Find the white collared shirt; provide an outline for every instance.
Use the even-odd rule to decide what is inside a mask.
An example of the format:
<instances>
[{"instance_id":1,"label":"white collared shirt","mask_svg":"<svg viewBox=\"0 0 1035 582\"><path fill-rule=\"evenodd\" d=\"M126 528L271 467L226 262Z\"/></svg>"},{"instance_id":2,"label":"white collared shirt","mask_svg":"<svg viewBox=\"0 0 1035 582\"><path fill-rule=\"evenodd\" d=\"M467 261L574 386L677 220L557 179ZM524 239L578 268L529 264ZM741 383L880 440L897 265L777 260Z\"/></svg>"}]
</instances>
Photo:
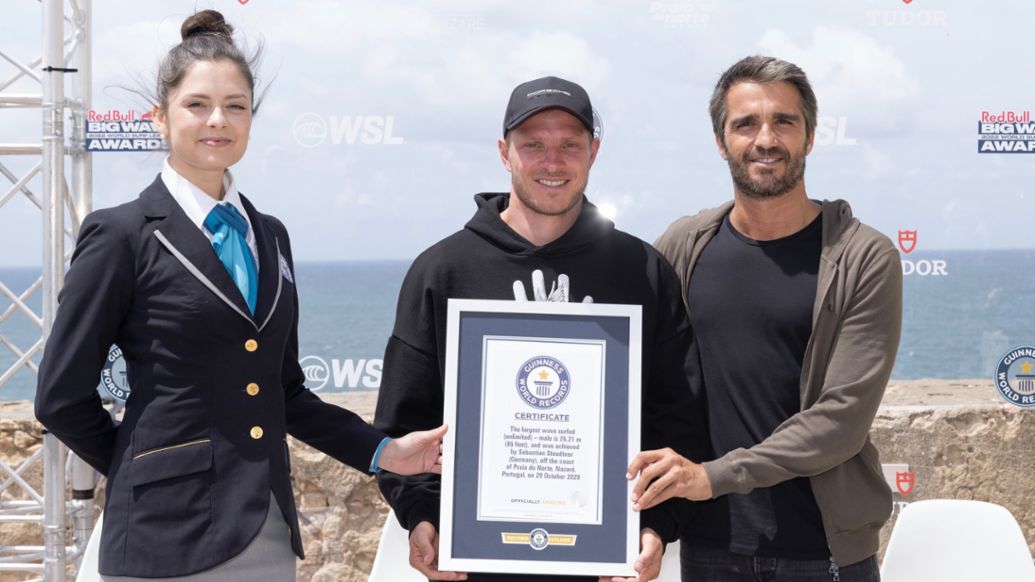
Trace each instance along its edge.
<instances>
[{"instance_id":1,"label":"white collared shirt","mask_svg":"<svg viewBox=\"0 0 1035 582\"><path fill-rule=\"evenodd\" d=\"M189 218L201 231L210 242L214 236L204 227L204 222L208 215L219 202L201 190L173 169L166 158L161 176L163 182L173 197ZM224 202L233 205L244 218L249 227L245 239L254 258L257 273L259 263L256 239L248 214L243 205L232 174L229 170L226 170L223 178Z\"/></svg>"}]
</instances>

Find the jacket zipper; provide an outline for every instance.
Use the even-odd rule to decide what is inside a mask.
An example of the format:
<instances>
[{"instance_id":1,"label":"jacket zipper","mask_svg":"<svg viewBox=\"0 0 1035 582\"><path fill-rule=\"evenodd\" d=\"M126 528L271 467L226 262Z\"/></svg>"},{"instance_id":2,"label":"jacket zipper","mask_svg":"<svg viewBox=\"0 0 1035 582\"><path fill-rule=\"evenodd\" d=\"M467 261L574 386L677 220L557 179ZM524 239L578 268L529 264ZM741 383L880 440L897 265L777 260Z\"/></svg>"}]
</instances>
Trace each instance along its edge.
<instances>
[{"instance_id":1,"label":"jacket zipper","mask_svg":"<svg viewBox=\"0 0 1035 582\"><path fill-rule=\"evenodd\" d=\"M157 453L189 446L212 442L210 438L205 438L169 446L168 446L147 450L137 454L132 457L132 461Z\"/></svg>"}]
</instances>

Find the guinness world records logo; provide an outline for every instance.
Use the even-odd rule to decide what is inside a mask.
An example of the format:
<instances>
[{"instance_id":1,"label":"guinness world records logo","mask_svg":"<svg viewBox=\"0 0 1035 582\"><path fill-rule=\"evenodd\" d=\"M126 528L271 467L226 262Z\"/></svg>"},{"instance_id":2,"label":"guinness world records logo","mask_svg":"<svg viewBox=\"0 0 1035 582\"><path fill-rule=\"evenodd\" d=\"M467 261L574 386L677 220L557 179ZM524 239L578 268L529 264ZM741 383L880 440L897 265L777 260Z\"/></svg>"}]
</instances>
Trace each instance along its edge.
<instances>
[{"instance_id":1,"label":"guinness world records logo","mask_svg":"<svg viewBox=\"0 0 1035 582\"><path fill-rule=\"evenodd\" d=\"M550 541L548 532L542 528L536 528L531 531L529 537L530 547L537 551L542 550L549 546Z\"/></svg>"},{"instance_id":2,"label":"guinness world records logo","mask_svg":"<svg viewBox=\"0 0 1035 582\"><path fill-rule=\"evenodd\" d=\"M128 381L125 361L122 354L121 349L117 346L113 346L110 350L101 373L101 384L105 391L114 399L122 402L126 401L131 391Z\"/></svg>"},{"instance_id":3,"label":"guinness world records logo","mask_svg":"<svg viewBox=\"0 0 1035 582\"><path fill-rule=\"evenodd\" d=\"M566 399L570 391L570 378L566 366L556 359L549 356L536 356L526 361L519 369L516 380L516 385L519 395L526 403L535 408L544 409L554 408Z\"/></svg>"},{"instance_id":4,"label":"guinness world records logo","mask_svg":"<svg viewBox=\"0 0 1035 582\"><path fill-rule=\"evenodd\" d=\"M1028 345L1015 348L1006 353L999 361L996 368L995 385L998 392L1007 402L1023 408L1035 408L1035 346Z\"/></svg>"}]
</instances>

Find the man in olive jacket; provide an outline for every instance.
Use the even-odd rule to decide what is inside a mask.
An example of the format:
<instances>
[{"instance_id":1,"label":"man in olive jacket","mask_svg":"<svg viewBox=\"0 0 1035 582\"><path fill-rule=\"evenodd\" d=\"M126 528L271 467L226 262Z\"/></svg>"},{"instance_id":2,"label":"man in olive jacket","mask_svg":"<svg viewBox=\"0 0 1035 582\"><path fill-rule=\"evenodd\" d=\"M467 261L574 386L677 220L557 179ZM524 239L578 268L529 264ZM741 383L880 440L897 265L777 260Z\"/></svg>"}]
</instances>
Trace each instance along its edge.
<instances>
[{"instance_id":1,"label":"man in olive jacket","mask_svg":"<svg viewBox=\"0 0 1035 582\"><path fill-rule=\"evenodd\" d=\"M889 516L893 503L868 433L892 369L900 337L902 302L902 275L898 253L888 238L854 218L846 201L811 201L804 186L805 157L811 151L816 123L816 98L803 71L793 64L769 57L749 57L733 65L719 80L710 105L717 149L728 163L734 183L734 199L720 207L676 220L655 244L675 267L699 343L714 457L699 465L667 449L641 453L630 467L630 475L640 475L632 497L642 509L675 495L701 501L701 513L680 538L683 580L875 580L879 529Z\"/></svg>"}]
</instances>

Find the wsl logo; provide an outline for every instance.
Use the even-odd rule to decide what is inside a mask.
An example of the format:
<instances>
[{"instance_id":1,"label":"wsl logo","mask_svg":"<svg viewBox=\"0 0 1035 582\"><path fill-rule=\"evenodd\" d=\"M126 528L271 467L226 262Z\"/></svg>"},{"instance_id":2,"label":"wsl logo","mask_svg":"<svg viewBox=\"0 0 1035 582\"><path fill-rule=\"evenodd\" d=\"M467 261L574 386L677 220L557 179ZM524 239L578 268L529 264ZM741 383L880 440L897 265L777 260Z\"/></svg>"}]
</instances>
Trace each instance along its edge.
<instances>
[{"instance_id":1,"label":"wsl logo","mask_svg":"<svg viewBox=\"0 0 1035 582\"><path fill-rule=\"evenodd\" d=\"M821 116L817 117L817 124L815 129L814 144L817 146L852 146L857 145L857 140L853 137L847 136L847 129L848 119L844 116Z\"/></svg>"},{"instance_id":2,"label":"wsl logo","mask_svg":"<svg viewBox=\"0 0 1035 582\"><path fill-rule=\"evenodd\" d=\"M1003 398L1012 404L1025 408L1035 408L1035 346L1022 346L1012 350L1001 358L997 366L995 382L997 390Z\"/></svg>"},{"instance_id":3,"label":"wsl logo","mask_svg":"<svg viewBox=\"0 0 1035 582\"><path fill-rule=\"evenodd\" d=\"M983 111L978 126L979 131L978 148L978 153L1035 153L1035 124L1031 120L1031 111L1020 112L1008 111L997 113Z\"/></svg>"},{"instance_id":4,"label":"wsl logo","mask_svg":"<svg viewBox=\"0 0 1035 582\"><path fill-rule=\"evenodd\" d=\"M340 116L331 115L326 117L313 112L305 112L298 116L293 123L292 130L296 143L304 148L313 148L328 142L333 145L345 144L350 145L362 144L369 145L396 145L406 143L404 138L393 135L395 117L376 115Z\"/></svg>"},{"instance_id":5,"label":"wsl logo","mask_svg":"<svg viewBox=\"0 0 1035 582\"><path fill-rule=\"evenodd\" d=\"M336 389L356 390L371 389L378 389L381 381L383 366L383 360L378 358L367 359L363 358L357 359L348 358L344 359L334 358L328 361L318 356L309 355L300 359L299 363L303 371L308 389L314 392L322 390L329 385Z\"/></svg>"},{"instance_id":6,"label":"wsl logo","mask_svg":"<svg viewBox=\"0 0 1035 582\"><path fill-rule=\"evenodd\" d=\"M305 378L307 386L311 391L318 391L324 388L331 376L329 368L325 360L317 356L305 356L300 362Z\"/></svg>"},{"instance_id":7,"label":"wsl logo","mask_svg":"<svg viewBox=\"0 0 1035 582\"><path fill-rule=\"evenodd\" d=\"M554 408L566 399L570 391L570 378L566 368L560 361L548 356L538 356L529 360L522 365L517 375L517 389L520 396L524 401L535 408L546 409Z\"/></svg>"},{"instance_id":8,"label":"wsl logo","mask_svg":"<svg viewBox=\"0 0 1035 582\"><path fill-rule=\"evenodd\" d=\"M128 399L131 389L128 380L126 366L121 350L118 346L113 346L110 350L101 373L101 384L109 395L117 401L124 402Z\"/></svg>"},{"instance_id":9,"label":"wsl logo","mask_svg":"<svg viewBox=\"0 0 1035 582\"><path fill-rule=\"evenodd\" d=\"M916 275L921 276L949 276L947 261L942 259L924 259L914 260L902 258L901 263L904 276ZM917 248L918 230L898 230L898 245L903 254L909 255Z\"/></svg>"}]
</instances>

